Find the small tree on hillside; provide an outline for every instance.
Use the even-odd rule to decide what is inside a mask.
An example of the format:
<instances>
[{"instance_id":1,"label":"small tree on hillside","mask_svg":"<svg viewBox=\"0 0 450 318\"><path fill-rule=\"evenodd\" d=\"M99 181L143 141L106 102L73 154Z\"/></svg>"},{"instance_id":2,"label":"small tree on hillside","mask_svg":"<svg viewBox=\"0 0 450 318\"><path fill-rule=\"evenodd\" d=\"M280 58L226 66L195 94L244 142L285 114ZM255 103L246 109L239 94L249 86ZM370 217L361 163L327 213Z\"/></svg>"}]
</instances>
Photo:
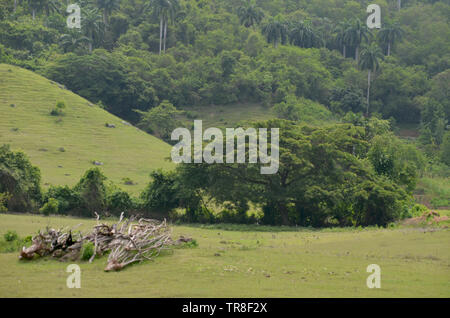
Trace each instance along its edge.
<instances>
[{"instance_id":1,"label":"small tree on hillside","mask_svg":"<svg viewBox=\"0 0 450 318\"><path fill-rule=\"evenodd\" d=\"M9 211L13 211L28 212L36 210L37 207L41 199L41 192L40 183L41 177L39 168L33 166L26 155L22 152L12 152L8 144L0 147L0 194L3 193L3 198Z\"/></svg>"}]
</instances>

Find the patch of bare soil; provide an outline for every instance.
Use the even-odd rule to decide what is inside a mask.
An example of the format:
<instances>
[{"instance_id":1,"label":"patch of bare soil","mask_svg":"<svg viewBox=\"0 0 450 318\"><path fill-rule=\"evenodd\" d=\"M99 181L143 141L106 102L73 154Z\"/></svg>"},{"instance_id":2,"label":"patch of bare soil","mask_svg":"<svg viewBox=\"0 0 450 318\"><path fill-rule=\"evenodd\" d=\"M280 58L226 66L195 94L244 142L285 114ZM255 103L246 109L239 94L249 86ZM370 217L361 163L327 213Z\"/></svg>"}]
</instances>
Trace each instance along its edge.
<instances>
[{"instance_id":1,"label":"patch of bare soil","mask_svg":"<svg viewBox=\"0 0 450 318\"><path fill-rule=\"evenodd\" d=\"M433 211L423 213L420 217L411 218L403 220L401 224L404 225L414 226L423 225L429 225L438 224L441 222L449 220L449 217L445 216L440 216L439 212Z\"/></svg>"}]
</instances>

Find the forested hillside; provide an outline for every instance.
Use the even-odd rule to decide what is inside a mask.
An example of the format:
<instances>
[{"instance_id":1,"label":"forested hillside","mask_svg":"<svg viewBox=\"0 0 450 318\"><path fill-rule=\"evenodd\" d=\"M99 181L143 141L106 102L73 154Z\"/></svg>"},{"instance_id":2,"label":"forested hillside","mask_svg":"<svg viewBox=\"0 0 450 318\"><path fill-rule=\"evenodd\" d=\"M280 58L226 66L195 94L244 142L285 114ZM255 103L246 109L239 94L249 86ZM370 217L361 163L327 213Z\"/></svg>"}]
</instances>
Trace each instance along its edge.
<instances>
[{"instance_id":1,"label":"forested hillside","mask_svg":"<svg viewBox=\"0 0 450 318\"><path fill-rule=\"evenodd\" d=\"M261 204L266 223L300 224L307 226L370 224L385 224L407 214L413 194L425 196L427 205L433 199L436 207L449 206L450 116L449 84L450 80L450 3L446 1L424 0L165 0L80 0L82 29L68 29L66 21L68 0L0 0L0 62L26 68L60 84L117 116L166 141L170 141L170 132L179 125L191 126L193 119L204 119L223 127L233 127L239 120L256 120L261 127L284 126L281 143L286 155L281 160L281 169L286 175L250 182L238 178L219 165L182 167L175 173L160 172L153 174L154 181L141 196L141 207L167 212L179 208L185 209L190 221L213 220L202 198L207 195L223 205L232 202L226 212L236 216L232 220L246 220L250 205ZM367 6L373 3L381 6L381 29L369 29L366 24ZM406 140L395 137L397 129L411 126L413 137ZM253 177L253 169L245 166L237 169L239 176ZM302 183L290 182L290 177Z\"/></svg>"}]
</instances>

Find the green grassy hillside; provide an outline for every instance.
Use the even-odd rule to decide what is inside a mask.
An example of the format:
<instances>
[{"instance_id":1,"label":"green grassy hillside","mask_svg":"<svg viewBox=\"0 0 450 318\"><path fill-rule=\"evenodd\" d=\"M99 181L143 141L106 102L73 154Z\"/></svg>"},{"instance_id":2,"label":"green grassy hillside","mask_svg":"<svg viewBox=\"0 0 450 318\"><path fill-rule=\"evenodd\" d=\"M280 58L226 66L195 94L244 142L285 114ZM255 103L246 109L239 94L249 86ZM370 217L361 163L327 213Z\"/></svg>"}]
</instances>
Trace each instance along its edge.
<instances>
[{"instance_id":1,"label":"green grassy hillside","mask_svg":"<svg viewBox=\"0 0 450 318\"><path fill-rule=\"evenodd\" d=\"M20 149L27 153L33 163L41 169L43 185L74 185L86 170L94 166L93 161L98 161L104 164L100 167L108 178L134 194L139 191L149 182L149 173L156 168L172 168L172 163L164 158L170 157L170 146L158 139L132 126L127 125L119 118L94 105L58 84L31 72L11 65L0 64L0 145L7 143L15 150ZM58 101L64 101L66 106L62 117L51 116L50 112ZM123 185L122 178L131 178L137 185ZM106 128L105 123L114 124L116 128Z\"/></svg>"}]
</instances>

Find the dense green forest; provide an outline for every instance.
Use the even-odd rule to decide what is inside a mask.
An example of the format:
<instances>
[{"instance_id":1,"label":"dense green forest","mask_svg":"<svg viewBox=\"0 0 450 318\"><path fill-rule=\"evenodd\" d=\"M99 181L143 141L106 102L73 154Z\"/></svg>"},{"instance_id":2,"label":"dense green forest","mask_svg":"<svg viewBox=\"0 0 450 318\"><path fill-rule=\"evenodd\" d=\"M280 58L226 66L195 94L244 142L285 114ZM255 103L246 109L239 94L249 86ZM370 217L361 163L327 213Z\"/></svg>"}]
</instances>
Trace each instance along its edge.
<instances>
[{"instance_id":1,"label":"dense green forest","mask_svg":"<svg viewBox=\"0 0 450 318\"><path fill-rule=\"evenodd\" d=\"M94 211L104 209L117 214L121 210L172 213L178 208L186 209L182 220L194 222L255 222L256 216L247 213L255 205L260 205L264 214L257 220L269 224L295 224L306 226L386 225L395 219L411 216L414 206L412 195L418 181L425 173L442 178L448 182L450 161L450 2L430 0L373 0L81 0L81 29L69 29L66 24L68 0L0 0L0 62L24 67L55 81L120 117L168 141L180 114L189 114L192 107L201 105L213 108L241 103L256 103L271 109L278 118L245 124L260 127L280 127L280 172L272 176L258 175L259 167L250 165L181 165L174 171L155 171L152 180L139 198L132 198L121 189L105 187L103 174L98 169L90 170L74 188L55 186L45 193L38 189L39 174L27 165L26 176L9 188L0 185L0 208L4 201L20 210L43 205L46 211L64 213L74 210ZM381 5L381 29L368 29L366 7L372 3ZM0 154L9 160L0 164L0 170L16 171L14 160L25 160L4 146ZM395 137L395 129L409 125L418 126L418 139L406 140ZM219 216L211 212L204 198L212 198L222 206Z\"/></svg>"}]
</instances>

